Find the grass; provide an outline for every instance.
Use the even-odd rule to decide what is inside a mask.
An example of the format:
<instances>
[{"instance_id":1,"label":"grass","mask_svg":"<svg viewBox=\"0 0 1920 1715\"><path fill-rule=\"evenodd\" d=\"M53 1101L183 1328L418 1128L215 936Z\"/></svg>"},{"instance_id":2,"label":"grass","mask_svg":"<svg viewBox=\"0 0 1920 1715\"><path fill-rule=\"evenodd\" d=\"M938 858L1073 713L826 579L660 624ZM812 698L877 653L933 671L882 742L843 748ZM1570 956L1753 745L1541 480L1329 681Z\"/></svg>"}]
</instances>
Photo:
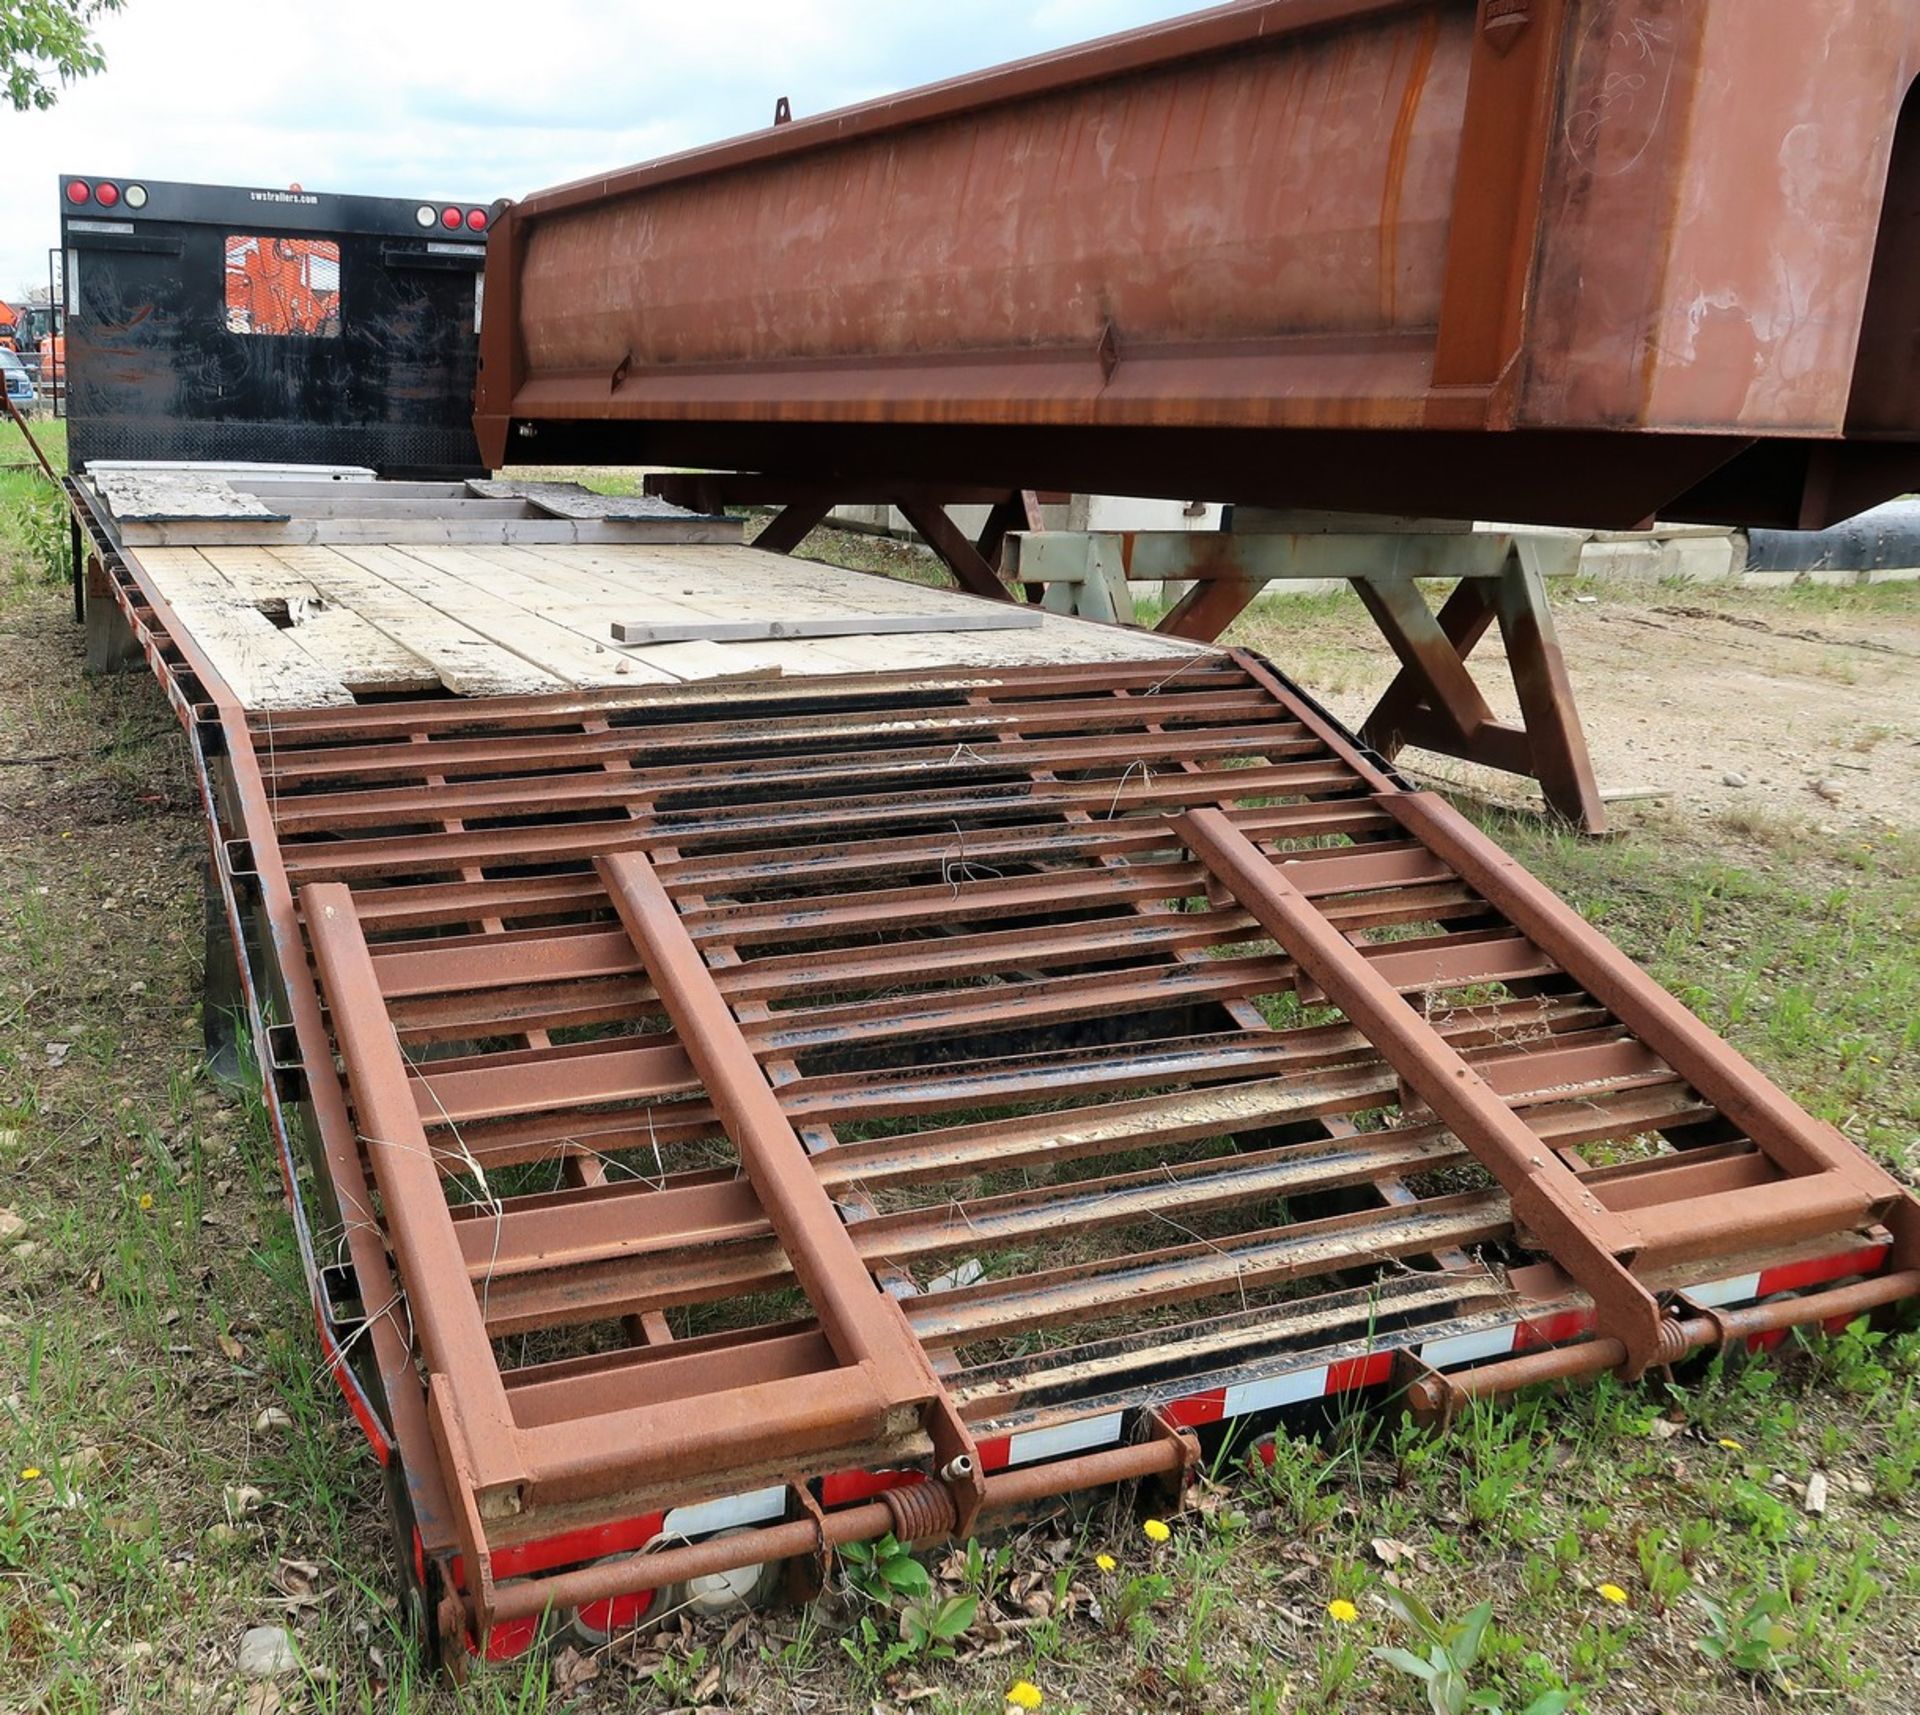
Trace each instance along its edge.
<instances>
[{"instance_id":1,"label":"grass","mask_svg":"<svg viewBox=\"0 0 1920 1715\"><path fill-rule=\"evenodd\" d=\"M1630 1390L1612 1384L1471 1410L1444 1440L1417 1435L1385 1412L1300 1419L1268 1465L1221 1451L1196 1506L1152 1540L1125 1501L928 1560L925 1580L858 1567L817 1607L675 1628L594 1656L556 1647L452 1689L422 1682L398 1633L377 1473L317 1362L301 1272L263 1114L207 1082L198 1045L201 829L174 723L145 677L88 680L60 584L9 535L0 616L0 1199L20 1225L0 1245L0 1711L434 1711L886 1708L996 1715L1016 1681L1032 1684L1050 1711L1420 1711L1428 1691L1384 1650L1443 1650L1462 1690L1507 1710L1726 1714L1791 1705L1894 1713L1920 1706L1920 1344L1863 1330ZM1525 818L1489 818L1500 838L1797 1094L1906 1171L1920 1126L1920 848L1911 832L1813 844L1794 825L1640 818L1608 842L1571 840ZM292 1625L308 1670L248 1699L232 1673L241 1632L261 1623ZM1281 657L1314 651L1317 603L1291 609ZM1465 1647L1479 1603L1492 1603L1476 1651ZM1815 1475L1828 1486L1825 1512L1806 1508Z\"/></svg>"}]
</instances>

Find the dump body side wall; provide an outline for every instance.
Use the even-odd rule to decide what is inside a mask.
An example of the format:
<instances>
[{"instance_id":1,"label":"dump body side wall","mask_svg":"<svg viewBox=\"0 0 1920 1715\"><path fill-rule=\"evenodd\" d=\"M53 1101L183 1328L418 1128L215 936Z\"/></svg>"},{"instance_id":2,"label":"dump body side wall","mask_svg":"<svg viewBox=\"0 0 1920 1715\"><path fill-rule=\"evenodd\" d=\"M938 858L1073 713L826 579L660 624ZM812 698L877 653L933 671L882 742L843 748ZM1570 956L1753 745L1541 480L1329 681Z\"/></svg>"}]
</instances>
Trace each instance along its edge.
<instances>
[{"instance_id":1,"label":"dump body side wall","mask_svg":"<svg viewBox=\"0 0 1920 1715\"><path fill-rule=\"evenodd\" d=\"M1473 27L1469 9L1424 10L1032 99L787 157L755 170L674 183L538 222L530 235L521 291L528 361L535 372L668 365L909 356L1058 346L1091 353L1108 323L1125 346L1318 334L1362 339L1380 330L1432 328L1436 318Z\"/></svg>"},{"instance_id":2,"label":"dump body side wall","mask_svg":"<svg viewBox=\"0 0 1920 1715\"><path fill-rule=\"evenodd\" d=\"M1548 164L1521 422L1536 424L1834 434L1843 426L1901 100L1917 69L1915 11L1892 0L1621 0L1585 0L1570 24L1558 121Z\"/></svg>"}]
</instances>

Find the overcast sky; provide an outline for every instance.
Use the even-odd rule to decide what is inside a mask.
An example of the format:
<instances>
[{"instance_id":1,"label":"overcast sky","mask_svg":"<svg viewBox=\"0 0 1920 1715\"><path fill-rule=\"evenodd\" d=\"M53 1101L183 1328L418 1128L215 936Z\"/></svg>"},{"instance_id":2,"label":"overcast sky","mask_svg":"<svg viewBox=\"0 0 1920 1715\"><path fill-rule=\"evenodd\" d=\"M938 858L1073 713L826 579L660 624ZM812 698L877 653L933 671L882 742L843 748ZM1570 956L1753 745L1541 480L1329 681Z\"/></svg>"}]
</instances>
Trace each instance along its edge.
<instances>
[{"instance_id":1,"label":"overcast sky","mask_svg":"<svg viewBox=\"0 0 1920 1715\"><path fill-rule=\"evenodd\" d=\"M69 88L52 112L21 115L0 107L0 298L46 276L46 248L57 238L56 177L60 172L485 201L760 128L783 93L800 116L1194 9L1178 0L682 0L646 4L596 0L536 0L510 7L485 0L330 0L298 7L259 0L130 0L102 31L107 70Z\"/></svg>"}]
</instances>

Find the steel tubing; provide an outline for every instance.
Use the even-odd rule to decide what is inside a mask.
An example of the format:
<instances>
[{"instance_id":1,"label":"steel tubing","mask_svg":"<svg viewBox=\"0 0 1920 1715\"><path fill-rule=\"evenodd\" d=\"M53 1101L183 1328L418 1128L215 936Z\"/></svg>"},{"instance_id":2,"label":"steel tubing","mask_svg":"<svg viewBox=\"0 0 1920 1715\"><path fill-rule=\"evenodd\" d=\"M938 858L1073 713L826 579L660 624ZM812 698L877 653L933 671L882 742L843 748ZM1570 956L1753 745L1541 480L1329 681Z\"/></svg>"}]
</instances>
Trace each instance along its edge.
<instances>
[{"instance_id":1,"label":"steel tubing","mask_svg":"<svg viewBox=\"0 0 1920 1715\"><path fill-rule=\"evenodd\" d=\"M1686 1353L1719 1342L1766 1334L1844 1316L1851 1318L1920 1294L1920 1268L1895 1271L1834 1288L1740 1308L1681 1318L1676 1325ZM1625 1345L1612 1337L1597 1337L1584 1343L1554 1346L1474 1368L1420 1378L1409 1390L1416 1404L1435 1411L1467 1400L1503 1396L1526 1386L1552 1381L1589 1377L1619 1369L1628 1360Z\"/></svg>"},{"instance_id":2,"label":"steel tubing","mask_svg":"<svg viewBox=\"0 0 1920 1715\"><path fill-rule=\"evenodd\" d=\"M693 1578L812 1553L822 1547L876 1539L895 1529L895 1512L882 1500L825 1513L822 1523L801 1519L593 1565L545 1578L496 1585L493 1623L564 1610L622 1595L683 1583ZM1081 1490L1175 1472L1186 1464L1189 1450L1182 1442L1167 1437L1002 1472L986 1477L984 1511L1026 1505Z\"/></svg>"}]
</instances>

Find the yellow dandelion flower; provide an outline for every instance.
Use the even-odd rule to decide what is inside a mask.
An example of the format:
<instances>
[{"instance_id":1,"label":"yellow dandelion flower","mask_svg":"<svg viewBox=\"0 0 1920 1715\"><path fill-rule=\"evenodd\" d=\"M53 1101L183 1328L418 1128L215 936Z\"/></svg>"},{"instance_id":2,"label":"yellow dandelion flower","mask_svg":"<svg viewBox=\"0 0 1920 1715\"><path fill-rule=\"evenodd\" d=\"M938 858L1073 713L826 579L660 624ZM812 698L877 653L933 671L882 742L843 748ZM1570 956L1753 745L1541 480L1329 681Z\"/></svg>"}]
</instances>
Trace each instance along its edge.
<instances>
[{"instance_id":1,"label":"yellow dandelion flower","mask_svg":"<svg viewBox=\"0 0 1920 1715\"><path fill-rule=\"evenodd\" d=\"M30 1482L40 1479L44 1473L39 1467L29 1466L21 1469L18 1476L22 1482Z\"/></svg>"},{"instance_id":2,"label":"yellow dandelion flower","mask_svg":"<svg viewBox=\"0 0 1920 1715\"><path fill-rule=\"evenodd\" d=\"M1095 1558L1096 1567L1103 1573L1110 1574L1116 1570L1118 1563L1115 1557L1106 1553L1100 1553Z\"/></svg>"},{"instance_id":3,"label":"yellow dandelion flower","mask_svg":"<svg viewBox=\"0 0 1920 1715\"><path fill-rule=\"evenodd\" d=\"M1043 1701L1043 1693L1033 1682L1023 1679L1015 1682L1006 1692L1005 1701L1011 1707L1028 1711L1039 1710Z\"/></svg>"},{"instance_id":4,"label":"yellow dandelion flower","mask_svg":"<svg viewBox=\"0 0 1920 1715\"><path fill-rule=\"evenodd\" d=\"M1158 1544L1167 1543L1172 1533L1170 1528L1164 1521L1157 1519L1147 1519L1143 1525L1143 1532L1149 1541Z\"/></svg>"},{"instance_id":5,"label":"yellow dandelion flower","mask_svg":"<svg viewBox=\"0 0 1920 1715\"><path fill-rule=\"evenodd\" d=\"M1344 1598L1336 1598L1328 1603L1327 1610L1328 1616L1340 1625L1353 1625L1359 1619L1359 1611L1354 1603Z\"/></svg>"},{"instance_id":6,"label":"yellow dandelion flower","mask_svg":"<svg viewBox=\"0 0 1920 1715\"><path fill-rule=\"evenodd\" d=\"M151 1193L142 1192L138 1199L138 1205L141 1210L151 1210L154 1204L154 1199Z\"/></svg>"},{"instance_id":7,"label":"yellow dandelion flower","mask_svg":"<svg viewBox=\"0 0 1920 1715\"><path fill-rule=\"evenodd\" d=\"M1599 1595L1610 1604L1622 1607L1628 1603L1629 1597L1625 1589L1611 1582L1604 1582L1597 1587Z\"/></svg>"},{"instance_id":8,"label":"yellow dandelion flower","mask_svg":"<svg viewBox=\"0 0 1920 1715\"><path fill-rule=\"evenodd\" d=\"M1717 1444L1723 1449L1732 1452L1739 1452L1744 1450L1743 1445L1740 1441L1730 1437L1720 1437Z\"/></svg>"}]
</instances>

